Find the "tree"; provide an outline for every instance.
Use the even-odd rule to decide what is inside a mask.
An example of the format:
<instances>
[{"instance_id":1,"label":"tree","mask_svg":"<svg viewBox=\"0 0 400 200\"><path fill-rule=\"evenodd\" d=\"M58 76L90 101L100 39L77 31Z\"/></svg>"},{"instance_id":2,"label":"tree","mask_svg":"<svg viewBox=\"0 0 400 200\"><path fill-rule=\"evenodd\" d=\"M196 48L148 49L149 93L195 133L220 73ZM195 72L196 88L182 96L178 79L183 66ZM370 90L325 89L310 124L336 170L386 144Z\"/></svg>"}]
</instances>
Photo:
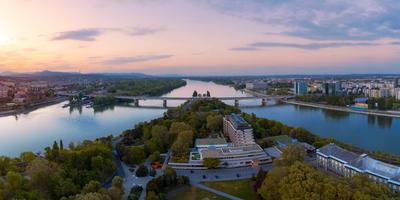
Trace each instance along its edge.
<instances>
[{"instance_id":1,"label":"tree","mask_svg":"<svg viewBox=\"0 0 400 200\"><path fill-rule=\"evenodd\" d=\"M149 175L153 177L155 177L157 174L156 170L155 170L151 168L149 172Z\"/></svg>"},{"instance_id":2,"label":"tree","mask_svg":"<svg viewBox=\"0 0 400 200\"><path fill-rule=\"evenodd\" d=\"M63 150L64 149L63 142L64 141L60 140L60 150Z\"/></svg>"},{"instance_id":3,"label":"tree","mask_svg":"<svg viewBox=\"0 0 400 200\"><path fill-rule=\"evenodd\" d=\"M282 166L289 166L293 164L298 161L303 161L305 156L306 156L306 153L303 146L300 144L296 144L294 145L289 145L287 146L282 150L281 159L277 160L277 165Z\"/></svg>"},{"instance_id":4,"label":"tree","mask_svg":"<svg viewBox=\"0 0 400 200\"><path fill-rule=\"evenodd\" d=\"M220 163L220 159L218 158L204 158L203 161L204 166L208 168L209 169L214 169L218 168L218 167Z\"/></svg>"},{"instance_id":5,"label":"tree","mask_svg":"<svg viewBox=\"0 0 400 200\"><path fill-rule=\"evenodd\" d=\"M120 177L119 176L115 176L112 181L112 187L115 187L119 189L123 192L123 179Z\"/></svg>"},{"instance_id":6,"label":"tree","mask_svg":"<svg viewBox=\"0 0 400 200\"><path fill-rule=\"evenodd\" d=\"M184 122L173 122L171 125L169 130L170 134L169 140L169 144L172 144L174 140L175 141L177 136L180 132L187 131L191 131L192 129L192 127Z\"/></svg>"},{"instance_id":7,"label":"tree","mask_svg":"<svg viewBox=\"0 0 400 200\"><path fill-rule=\"evenodd\" d=\"M94 193L98 192L101 188L101 183L98 181L91 180L90 182L83 187L82 192L85 194L90 193Z\"/></svg>"},{"instance_id":8,"label":"tree","mask_svg":"<svg viewBox=\"0 0 400 200\"><path fill-rule=\"evenodd\" d=\"M151 191L149 191L146 196L146 200L159 200L160 199L155 192Z\"/></svg>"},{"instance_id":9,"label":"tree","mask_svg":"<svg viewBox=\"0 0 400 200\"><path fill-rule=\"evenodd\" d=\"M136 176L139 177L144 177L148 175L148 171L149 172L147 167L143 165L140 165L138 169L136 171Z\"/></svg>"},{"instance_id":10,"label":"tree","mask_svg":"<svg viewBox=\"0 0 400 200\"><path fill-rule=\"evenodd\" d=\"M21 152L20 159L24 162L29 163L33 161L36 157L36 155L32 152L23 152L22 154Z\"/></svg>"},{"instance_id":11,"label":"tree","mask_svg":"<svg viewBox=\"0 0 400 200\"><path fill-rule=\"evenodd\" d=\"M140 197L143 190L144 189L140 186L134 186L133 188L132 186L130 193L128 197L128 200L138 200Z\"/></svg>"},{"instance_id":12,"label":"tree","mask_svg":"<svg viewBox=\"0 0 400 200\"><path fill-rule=\"evenodd\" d=\"M206 119L207 123L207 128L210 130L214 132L220 130L222 126L222 116L220 115L208 115Z\"/></svg>"},{"instance_id":13,"label":"tree","mask_svg":"<svg viewBox=\"0 0 400 200\"><path fill-rule=\"evenodd\" d=\"M156 151L150 155L149 158L151 161L156 162L154 161L159 161L160 159L160 152L158 151Z\"/></svg>"},{"instance_id":14,"label":"tree","mask_svg":"<svg viewBox=\"0 0 400 200\"><path fill-rule=\"evenodd\" d=\"M211 97L211 95L209 91L207 91L206 95L208 96L206 97Z\"/></svg>"},{"instance_id":15,"label":"tree","mask_svg":"<svg viewBox=\"0 0 400 200\"><path fill-rule=\"evenodd\" d=\"M198 95L198 93L195 89L192 95L192 97L197 97Z\"/></svg>"},{"instance_id":16,"label":"tree","mask_svg":"<svg viewBox=\"0 0 400 200\"><path fill-rule=\"evenodd\" d=\"M132 147L127 147L126 152L125 150L124 155L122 159L125 162L129 164L139 164L143 162L146 156L146 155L143 148L138 146L130 146Z\"/></svg>"},{"instance_id":17,"label":"tree","mask_svg":"<svg viewBox=\"0 0 400 200\"><path fill-rule=\"evenodd\" d=\"M173 145L172 146L173 157L179 160L185 160L187 157L191 147L193 138L193 132L191 131L184 131L180 133L179 133L177 138Z\"/></svg>"},{"instance_id":18,"label":"tree","mask_svg":"<svg viewBox=\"0 0 400 200\"><path fill-rule=\"evenodd\" d=\"M264 198L262 199L271 199L278 200L282 198L280 198L279 187L279 183L283 177L284 178L287 174L287 168L285 167L276 167L271 169L268 173L261 186L258 190L257 192Z\"/></svg>"}]
</instances>

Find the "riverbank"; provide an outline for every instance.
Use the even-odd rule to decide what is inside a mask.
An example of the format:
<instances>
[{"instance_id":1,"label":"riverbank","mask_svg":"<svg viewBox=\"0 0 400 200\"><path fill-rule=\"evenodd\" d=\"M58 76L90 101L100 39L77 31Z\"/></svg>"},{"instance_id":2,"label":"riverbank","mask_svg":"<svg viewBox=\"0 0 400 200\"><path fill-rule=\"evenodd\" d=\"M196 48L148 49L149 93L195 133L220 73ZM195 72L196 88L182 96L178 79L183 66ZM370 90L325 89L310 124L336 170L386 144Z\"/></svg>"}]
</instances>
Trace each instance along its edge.
<instances>
[{"instance_id":1,"label":"riverbank","mask_svg":"<svg viewBox=\"0 0 400 200\"><path fill-rule=\"evenodd\" d=\"M44 102L36 103L27 107L22 108L22 109L6 111L0 112L0 117L4 117L11 116L15 115L24 114L31 112L37 109L52 105L60 103L64 101L68 100L68 98L62 97L55 97Z\"/></svg>"},{"instance_id":2,"label":"riverbank","mask_svg":"<svg viewBox=\"0 0 400 200\"><path fill-rule=\"evenodd\" d=\"M388 111L368 110L357 110L346 107L335 106L322 104L312 103L298 101L292 100L282 100L282 102L289 104L304 106L318 108L330 110L338 111L355 113L369 115L382 116L387 117L391 117L400 118L400 112Z\"/></svg>"}]
</instances>

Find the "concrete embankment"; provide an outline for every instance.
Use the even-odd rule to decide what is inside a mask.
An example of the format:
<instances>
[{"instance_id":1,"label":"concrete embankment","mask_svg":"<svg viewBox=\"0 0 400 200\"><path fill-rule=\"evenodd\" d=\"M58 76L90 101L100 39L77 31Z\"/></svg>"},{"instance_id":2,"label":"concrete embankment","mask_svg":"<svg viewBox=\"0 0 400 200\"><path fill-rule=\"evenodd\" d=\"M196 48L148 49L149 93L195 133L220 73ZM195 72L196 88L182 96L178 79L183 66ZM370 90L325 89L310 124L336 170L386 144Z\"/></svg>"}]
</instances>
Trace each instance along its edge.
<instances>
[{"instance_id":1,"label":"concrete embankment","mask_svg":"<svg viewBox=\"0 0 400 200\"><path fill-rule=\"evenodd\" d=\"M285 101L281 101L288 104L290 104L304 106L318 108L324 109L331 110L346 112L357 113L362 114L379 116L392 117L400 118L400 112L392 111L387 111L367 110L357 110L346 107L335 106L320 104L304 102L289 100Z\"/></svg>"}]
</instances>

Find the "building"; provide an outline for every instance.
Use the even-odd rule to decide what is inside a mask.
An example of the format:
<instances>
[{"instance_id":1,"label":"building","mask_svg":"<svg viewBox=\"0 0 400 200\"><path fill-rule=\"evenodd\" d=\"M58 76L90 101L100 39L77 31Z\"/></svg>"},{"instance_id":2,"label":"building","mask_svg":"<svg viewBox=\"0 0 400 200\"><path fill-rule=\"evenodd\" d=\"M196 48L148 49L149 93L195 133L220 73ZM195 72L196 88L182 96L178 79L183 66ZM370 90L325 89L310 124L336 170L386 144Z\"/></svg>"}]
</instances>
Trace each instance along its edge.
<instances>
[{"instance_id":1,"label":"building","mask_svg":"<svg viewBox=\"0 0 400 200\"><path fill-rule=\"evenodd\" d=\"M296 81L294 84L294 92L295 94L300 96L303 95L307 94L308 90L307 84L303 81Z\"/></svg>"},{"instance_id":2,"label":"building","mask_svg":"<svg viewBox=\"0 0 400 200\"><path fill-rule=\"evenodd\" d=\"M264 90L268 88L268 83L263 81L258 81L256 82L247 82L246 85L246 89L255 90Z\"/></svg>"},{"instance_id":3,"label":"building","mask_svg":"<svg viewBox=\"0 0 400 200\"><path fill-rule=\"evenodd\" d=\"M207 169L202 162L206 158L218 158L220 162L219 164L219 168L228 168L252 166L256 166L273 162L272 161L272 157L267 154L259 145L254 142L253 134L251 126L239 115L235 114L231 114L224 117L223 121L224 133L229 136L232 143L227 143L226 139L221 137L213 138L206 138L196 139L195 146L190 153L188 162L180 163L170 161L168 165L173 168L178 169Z\"/></svg>"},{"instance_id":4,"label":"building","mask_svg":"<svg viewBox=\"0 0 400 200\"><path fill-rule=\"evenodd\" d=\"M169 162L168 165L173 168L178 169L207 169L203 164L203 160L206 158L219 158L220 162L219 168L230 168L250 166L256 166L264 164L271 163L272 159L258 144L252 144L254 145L240 146L230 145L223 147L218 148L214 147L206 148L196 148L190 152L189 162L183 163L179 163Z\"/></svg>"},{"instance_id":5,"label":"building","mask_svg":"<svg viewBox=\"0 0 400 200\"><path fill-rule=\"evenodd\" d=\"M340 175L347 177L351 177L360 173L367 174L370 179L374 182L387 185L391 189L397 192L400 192L400 167L385 163L377 160L370 157L366 154L358 154L344 149L332 143L317 150L317 165L325 170L334 172Z\"/></svg>"},{"instance_id":6,"label":"building","mask_svg":"<svg viewBox=\"0 0 400 200\"><path fill-rule=\"evenodd\" d=\"M309 144L304 142L300 142L296 139L289 137L291 136L285 135L281 135L277 136L274 136L266 138L269 139L273 140L276 145L278 149L282 149L289 145L294 145L298 144L303 146L305 151L309 154L315 154L316 150L317 149L313 146Z\"/></svg>"},{"instance_id":7,"label":"building","mask_svg":"<svg viewBox=\"0 0 400 200\"><path fill-rule=\"evenodd\" d=\"M225 135L229 136L229 137L233 144L240 146L243 145L250 145L255 144L254 138L253 135L253 130L252 128L240 115L236 114L230 114L232 115L228 115L223 118L223 130Z\"/></svg>"},{"instance_id":8,"label":"building","mask_svg":"<svg viewBox=\"0 0 400 200\"><path fill-rule=\"evenodd\" d=\"M227 147L228 145L227 140L226 142L225 138L219 137L215 138L206 138L196 139L195 143L195 147L200 149L209 148L218 148Z\"/></svg>"},{"instance_id":9,"label":"building","mask_svg":"<svg viewBox=\"0 0 400 200\"><path fill-rule=\"evenodd\" d=\"M396 77L393 82L393 87L395 88L399 88L400 87L399 82L399 77Z\"/></svg>"},{"instance_id":10,"label":"building","mask_svg":"<svg viewBox=\"0 0 400 200\"><path fill-rule=\"evenodd\" d=\"M352 107L352 108L357 109L368 109L368 98L357 98L353 101L355 101L355 103Z\"/></svg>"},{"instance_id":11,"label":"building","mask_svg":"<svg viewBox=\"0 0 400 200\"><path fill-rule=\"evenodd\" d=\"M323 94L326 95L330 95L328 96L335 95L341 94L341 83L339 82L329 82L321 84L321 89Z\"/></svg>"},{"instance_id":12,"label":"building","mask_svg":"<svg viewBox=\"0 0 400 200\"><path fill-rule=\"evenodd\" d=\"M3 98L7 98L8 96L9 88L5 86L0 85L0 99Z\"/></svg>"}]
</instances>

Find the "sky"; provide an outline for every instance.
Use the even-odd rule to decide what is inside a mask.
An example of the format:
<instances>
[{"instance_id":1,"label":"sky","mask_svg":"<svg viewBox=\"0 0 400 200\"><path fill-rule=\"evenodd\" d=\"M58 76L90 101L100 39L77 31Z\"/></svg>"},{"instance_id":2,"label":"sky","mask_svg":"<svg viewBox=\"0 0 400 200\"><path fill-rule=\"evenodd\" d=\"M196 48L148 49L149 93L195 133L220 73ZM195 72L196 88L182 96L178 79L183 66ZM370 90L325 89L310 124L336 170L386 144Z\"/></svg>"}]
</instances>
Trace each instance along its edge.
<instances>
[{"instance_id":1,"label":"sky","mask_svg":"<svg viewBox=\"0 0 400 200\"><path fill-rule=\"evenodd\" d=\"M151 74L224 75L318 74L379 73L400 73L400 1L395 0L238 0L64 0L1 0L0 13L0 71L32 72L45 70L89 73L94 72L139 72Z\"/></svg>"}]
</instances>

